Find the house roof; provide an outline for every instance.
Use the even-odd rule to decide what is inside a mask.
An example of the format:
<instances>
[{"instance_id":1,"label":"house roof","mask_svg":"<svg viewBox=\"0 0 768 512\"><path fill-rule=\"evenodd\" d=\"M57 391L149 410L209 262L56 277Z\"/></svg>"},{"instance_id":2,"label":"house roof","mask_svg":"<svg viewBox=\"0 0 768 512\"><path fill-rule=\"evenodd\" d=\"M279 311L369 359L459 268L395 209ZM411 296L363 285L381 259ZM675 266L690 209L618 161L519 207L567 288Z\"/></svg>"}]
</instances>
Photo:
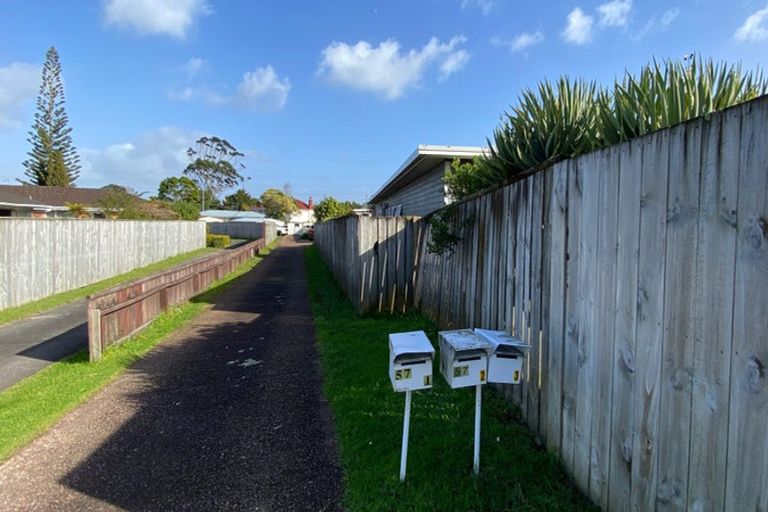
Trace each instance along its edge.
<instances>
[{"instance_id":1,"label":"house roof","mask_svg":"<svg viewBox=\"0 0 768 512\"><path fill-rule=\"evenodd\" d=\"M397 170L370 199L368 203L375 203L397 190L406 186L425 174L440 162L456 158L463 159L470 159L476 156L482 156L487 149L481 147L471 146L425 145L419 145L416 149Z\"/></svg>"},{"instance_id":2,"label":"house roof","mask_svg":"<svg viewBox=\"0 0 768 512\"><path fill-rule=\"evenodd\" d=\"M293 199L298 209L305 210L309 210L310 208L308 204L294 197Z\"/></svg>"},{"instance_id":3,"label":"house roof","mask_svg":"<svg viewBox=\"0 0 768 512\"><path fill-rule=\"evenodd\" d=\"M22 185L18 186L6 185L0 185L0 203L16 206L37 207L56 207L65 208L67 203L78 203L93 207L109 190L104 188L97 189L93 188L60 187L48 186L38 186Z\"/></svg>"},{"instance_id":4,"label":"house roof","mask_svg":"<svg viewBox=\"0 0 768 512\"><path fill-rule=\"evenodd\" d=\"M249 211L216 210L207 210L200 212L200 217L208 217L220 219L234 220L238 219L249 219L258 220L266 218L265 214Z\"/></svg>"}]
</instances>

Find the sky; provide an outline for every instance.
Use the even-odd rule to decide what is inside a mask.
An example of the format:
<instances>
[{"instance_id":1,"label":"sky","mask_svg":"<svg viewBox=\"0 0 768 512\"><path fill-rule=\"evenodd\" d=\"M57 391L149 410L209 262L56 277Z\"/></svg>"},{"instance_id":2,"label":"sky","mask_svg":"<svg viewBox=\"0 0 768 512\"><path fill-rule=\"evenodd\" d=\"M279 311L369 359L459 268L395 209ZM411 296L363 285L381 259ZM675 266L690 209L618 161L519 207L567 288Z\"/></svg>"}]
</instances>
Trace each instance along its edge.
<instances>
[{"instance_id":1,"label":"sky","mask_svg":"<svg viewBox=\"0 0 768 512\"><path fill-rule=\"evenodd\" d=\"M248 1L240 0L1 0L0 5L0 184L14 184L22 177L41 69L47 49L55 45L60 55L72 136L84 164L76 186L97 188L114 182L153 195L163 177L179 176L187 164L186 149L204 134L223 137L245 154L245 189L258 196L266 189L289 187L297 198L319 200L326 196L364 202L390 177L419 144L483 145L521 92L541 80L565 75L608 83L627 70L634 71L652 59L679 59L690 53L741 64L749 70L763 65L768 52L768 0L709 1L615 0L604 1L452 0Z\"/></svg>"}]
</instances>

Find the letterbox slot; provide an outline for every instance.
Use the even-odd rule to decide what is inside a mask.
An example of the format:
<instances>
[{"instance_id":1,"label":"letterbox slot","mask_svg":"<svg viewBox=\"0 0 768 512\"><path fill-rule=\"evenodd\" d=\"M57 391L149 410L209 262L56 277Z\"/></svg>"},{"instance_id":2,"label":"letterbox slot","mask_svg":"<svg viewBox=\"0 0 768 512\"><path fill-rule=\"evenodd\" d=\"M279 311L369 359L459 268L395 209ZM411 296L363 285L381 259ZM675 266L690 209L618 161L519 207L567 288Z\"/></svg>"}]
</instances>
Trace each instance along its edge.
<instances>
[{"instance_id":1,"label":"letterbox slot","mask_svg":"<svg viewBox=\"0 0 768 512\"><path fill-rule=\"evenodd\" d=\"M399 355L394 358L395 363L404 365L411 364L415 364L422 363L431 358L431 354L427 353L408 353Z\"/></svg>"}]
</instances>

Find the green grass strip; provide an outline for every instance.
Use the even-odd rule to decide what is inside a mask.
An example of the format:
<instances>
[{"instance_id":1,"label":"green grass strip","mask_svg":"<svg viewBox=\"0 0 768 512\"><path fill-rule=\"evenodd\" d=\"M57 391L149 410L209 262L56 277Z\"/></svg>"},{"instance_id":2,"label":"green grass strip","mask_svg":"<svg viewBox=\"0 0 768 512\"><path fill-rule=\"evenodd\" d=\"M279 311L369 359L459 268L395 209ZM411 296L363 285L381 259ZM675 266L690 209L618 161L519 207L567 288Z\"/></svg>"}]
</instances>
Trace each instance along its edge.
<instances>
[{"instance_id":1,"label":"green grass strip","mask_svg":"<svg viewBox=\"0 0 768 512\"><path fill-rule=\"evenodd\" d=\"M399 483L399 466L404 400L404 393L393 393L388 376L388 333L424 329L436 346L436 329L432 322L418 314L359 316L337 286L315 248L308 248L305 255L312 304L324 378L324 392L333 410L345 476L345 507L351 511L407 511L596 510L572 485L557 459L536 443L533 435L521 422L519 412L489 386L484 388L482 422L481 469L479 477L472 476L474 413L474 388L451 390L440 376L435 375L433 389L414 393L413 398L407 480Z\"/></svg>"},{"instance_id":2,"label":"green grass strip","mask_svg":"<svg viewBox=\"0 0 768 512\"><path fill-rule=\"evenodd\" d=\"M83 402L114 379L170 334L188 323L211 304L217 296L225 290L226 285L254 268L280 241L276 240L256 257L244 263L229 275L214 283L206 291L189 301L159 315L149 326L120 345L109 349L99 363L89 363L87 349L78 352L17 383L0 394L0 461L7 459L20 448L48 429L68 412Z\"/></svg>"},{"instance_id":3,"label":"green grass strip","mask_svg":"<svg viewBox=\"0 0 768 512\"><path fill-rule=\"evenodd\" d=\"M155 263L79 288L60 293L14 307L0 310L0 325L25 318L85 297L89 295L109 288L124 282L142 278L152 274L172 267L191 259L214 253L220 250L206 247L193 251L177 255Z\"/></svg>"}]
</instances>

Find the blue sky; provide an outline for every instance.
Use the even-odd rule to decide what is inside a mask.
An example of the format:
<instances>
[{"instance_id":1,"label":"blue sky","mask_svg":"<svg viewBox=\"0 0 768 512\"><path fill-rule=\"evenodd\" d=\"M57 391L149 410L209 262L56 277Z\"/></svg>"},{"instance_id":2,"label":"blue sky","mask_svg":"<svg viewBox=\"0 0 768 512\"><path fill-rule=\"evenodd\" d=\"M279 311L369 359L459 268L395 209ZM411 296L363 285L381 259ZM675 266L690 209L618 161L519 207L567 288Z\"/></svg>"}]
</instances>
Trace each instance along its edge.
<instances>
[{"instance_id":1,"label":"blue sky","mask_svg":"<svg viewBox=\"0 0 768 512\"><path fill-rule=\"evenodd\" d=\"M353 1L118 0L86 1L2 0L0 12L0 183L13 183L22 175L40 68L49 45L58 48L61 58L73 137L84 164L78 186L102 186L112 182L155 193L161 178L180 174L186 163L185 150L199 135L221 135L246 153L247 190L257 195L269 187L281 188L288 182L298 198L333 196L343 199L365 201L419 144L482 145L498 122L499 117L525 87L562 74L608 82L626 69L634 70L652 58L679 58L690 52L756 67L768 56L768 1L652 1L626 0L584 1L463 0Z\"/></svg>"}]
</instances>

